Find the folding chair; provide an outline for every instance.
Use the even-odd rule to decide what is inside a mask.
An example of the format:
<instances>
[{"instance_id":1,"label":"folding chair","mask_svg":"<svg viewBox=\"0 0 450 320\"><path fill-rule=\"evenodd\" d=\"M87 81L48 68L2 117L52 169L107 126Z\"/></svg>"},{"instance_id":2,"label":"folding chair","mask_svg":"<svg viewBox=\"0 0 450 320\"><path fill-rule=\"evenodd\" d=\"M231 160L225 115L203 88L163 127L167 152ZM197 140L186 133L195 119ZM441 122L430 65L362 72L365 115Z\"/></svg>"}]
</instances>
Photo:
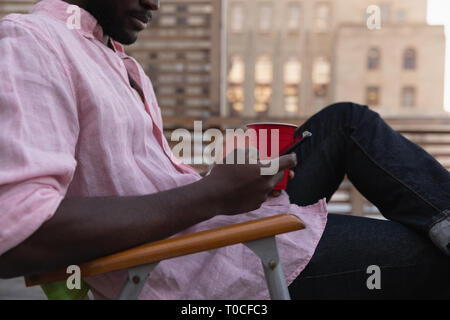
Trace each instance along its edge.
<instances>
[{"instance_id":1,"label":"folding chair","mask_svg":"<svg viewBox=\"0 0 450 320\"><path fill-rule=\"evenodd\" d=\"M80 265L81 274L83 278L119 270L128 269L128 278L118 297L119 300L137 299L141 292L150 274L160 261L241 243L245 245L259 257L262 263L271 299L278 300L289 300L290 296L278 252L275 236L281 234L306 228L299 218L290 214L282 214L278 215L196 233L171 238L139 246L135 248L94 260ZM58 293L48 291L68 290L65 282L69 276L65 269L43 274L26 276L25 281L27 286L46 285L46 292L49 297ZM65 287L56 286L52 289L52 283L58 282ZM73 299L77 294L70 295Z\"/></svg>"}]
</instances>

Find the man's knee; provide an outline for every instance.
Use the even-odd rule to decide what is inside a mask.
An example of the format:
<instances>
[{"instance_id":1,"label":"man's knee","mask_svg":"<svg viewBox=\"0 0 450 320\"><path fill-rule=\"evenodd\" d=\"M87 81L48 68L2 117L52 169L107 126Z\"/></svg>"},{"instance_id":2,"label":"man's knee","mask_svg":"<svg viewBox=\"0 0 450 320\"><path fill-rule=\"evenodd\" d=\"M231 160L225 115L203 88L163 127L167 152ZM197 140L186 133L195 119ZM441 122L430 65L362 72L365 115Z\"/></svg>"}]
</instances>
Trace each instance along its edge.
<instances>
[{"instance_id":1,"label":"man's knee","mask_svg":"<svg viewBox=\"0 0 450 320\"><path fill-rule=\"evenodd\" d=\"M323 109L322 111L327 112L331 112L340 114L351 113L357 113L359 112L372 111L366 106L350 102L338 102L340 103L335 103L328 106Z\"/></svg>"},{"instance_id":2,"label":"man's knee","mask_svg":"<svg viewBox=\"0 0 450 320\"><path fill-rule=\"evenodd\" d=\"M325 126L329 127L330 129L339 127L352 128L374 124L379 116L378 114L367 107L356 103L348 102L340 102L327 106L313 116L303 125L298 128L295 135L297 137L306 129L313 130L316 125L320 127Z\"/></svg>"},{"instance_id":3,"label":"man's knee","mask_svg":"<svg viewBox=\"0 0 450 320\"><path fill-rule=\"evenodd\" d=\"M318 113L332 118L345 119L352 123L357 123L372 118L379 117L378 113L377 113L370 109L366 106L355 103L349 102L338 102L340 103L335 103L326 107Z\"/></svg>"}]
</instances>

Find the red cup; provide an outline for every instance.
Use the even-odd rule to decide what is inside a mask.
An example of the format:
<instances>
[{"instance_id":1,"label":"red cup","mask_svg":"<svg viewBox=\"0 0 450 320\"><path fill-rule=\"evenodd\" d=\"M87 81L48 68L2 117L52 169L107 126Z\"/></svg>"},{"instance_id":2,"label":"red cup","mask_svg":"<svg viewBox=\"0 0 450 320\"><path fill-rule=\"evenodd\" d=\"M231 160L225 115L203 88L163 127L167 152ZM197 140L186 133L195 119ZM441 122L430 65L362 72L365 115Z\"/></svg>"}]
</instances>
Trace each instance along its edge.
<instances>
[{"instance_id":1,"label":"red cup","mask_svg":"<svg viewBox=\"0 0 450 320\"><path fill-rule=\"evenodd\" d=\"M256 142L251 142L252 146L258 148L259 155L261 160L267 160L276 156L279 156L286 150L294 143L294 136L297 126L292 124L278 123L266 122L261 123L256 123L248 124L246 128L255 130L256 136ZM272 150L272 130L278 130L279 134L279 139L278 143L279 147L277 151L277 155L272 156L271 152ZM289 170L285 170L283 180L275 186L274 190L286 190L289 178ZM267 143L261 143L260 138L261 132L265 132L259 130L266 130L267 134Z\"/></svg>"}]
</instances>

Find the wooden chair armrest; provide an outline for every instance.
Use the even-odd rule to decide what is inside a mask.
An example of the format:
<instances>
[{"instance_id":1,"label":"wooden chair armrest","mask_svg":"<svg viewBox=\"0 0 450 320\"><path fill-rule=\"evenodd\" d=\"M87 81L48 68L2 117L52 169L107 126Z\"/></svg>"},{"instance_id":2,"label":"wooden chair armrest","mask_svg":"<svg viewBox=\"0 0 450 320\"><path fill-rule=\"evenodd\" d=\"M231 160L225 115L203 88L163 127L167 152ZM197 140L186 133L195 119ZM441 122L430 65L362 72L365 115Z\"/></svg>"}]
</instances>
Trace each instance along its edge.
<instances>
[{"instance_id":1,"label":"wooden chair armrest","mask_svg":"<svg viewBox=\"0 0 450 320\"><path fill-rule=\"evenodd\" d=\"M80 265L81 273L82 277L87 277L129 268L191 254L272 236L293 231L304 229L306 227L299 218L290 214L281 214L279 215L227 226L192 234L166 239L143 245L131 249L94 260ZM27 286L32 286L66 280L68 276L65 269L60 270L37 275L26 276L25 281Z\"/></svg>"}]
</instances>

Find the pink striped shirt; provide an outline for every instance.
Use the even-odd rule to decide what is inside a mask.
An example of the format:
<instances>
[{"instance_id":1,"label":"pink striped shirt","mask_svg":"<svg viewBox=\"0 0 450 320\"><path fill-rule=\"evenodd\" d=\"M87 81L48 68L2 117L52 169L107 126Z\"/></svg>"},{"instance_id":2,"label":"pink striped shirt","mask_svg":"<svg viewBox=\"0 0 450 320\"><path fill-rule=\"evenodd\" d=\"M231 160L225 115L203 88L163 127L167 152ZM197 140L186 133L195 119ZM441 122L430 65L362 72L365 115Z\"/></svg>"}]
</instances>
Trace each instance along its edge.
<instances>
[{"instance_id":1,"label":"pink striped shirt","mask_svg":"<svg viewBox=\"0 0 450 320\"><path fill-rule=\"evenodd\" d=\"M115 51L104 45L102 28L88 12L81 10L81 29L69 29L65 23L69 17L68 4L59 0L43 0L34 6L30 14L24 15L15 14L5 17L0 24L0 255L24 241L54 214L62 199L66 197L115 196L145 195L192 183L202 178L190 167L182 163L174 157L164 136L161 114L150 80L136 61L125 54L121 44L114 43ZM247 248L240 244L224 248L169 260L161 262L151 275L140 297L146 299L265 299L268 295L261 263ZM290 204L287 194L269 200L259 210L235 216L217 216L185 230L183 234L282 213L294 213L306 223L307 229L277 237L284 270L289 283L298 276L310 260L325 227L327 211L324 199L309 207L300 207ZM126 279L126 271L121 271L86 279L98 298L115 298ZM144 104L130 85L129 76L141 87L144 95Z\"/></svg>"}]
</instances>

